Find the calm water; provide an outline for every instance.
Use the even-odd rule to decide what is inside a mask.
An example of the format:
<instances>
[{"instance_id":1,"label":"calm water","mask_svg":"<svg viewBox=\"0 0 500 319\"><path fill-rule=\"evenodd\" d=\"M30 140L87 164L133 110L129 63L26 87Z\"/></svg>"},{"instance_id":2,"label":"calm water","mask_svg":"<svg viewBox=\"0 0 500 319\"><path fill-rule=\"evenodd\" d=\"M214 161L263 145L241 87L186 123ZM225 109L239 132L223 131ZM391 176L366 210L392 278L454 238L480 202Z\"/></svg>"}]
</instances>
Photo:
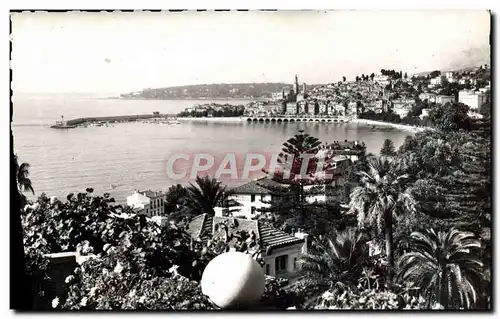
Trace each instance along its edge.
<instances>
[{"instance_id":1,"label":"calm water","mask_svg":"<svg viewBox=\"0 0 500 319\"><path fill-rule=\"evenodd\" d=\"M367 145L367 152L378 153L385 138L391 138L398 147L410 133L397 131L384 132L375 131L368 127L355 124L275 123L184 123L180 125L163 125L132 123L117 124L107 127L94 127L58 130L48 128L63 115L67 119L89 116L124 115L156 112L175 113L196 103L203 103L208 101L134 101L62 96L44 97L36 96L26 97L16 96L13 101L13 119L14 149L21 161L31 163L30 176L37 196L43 192L63 198L70 192L84 191L86 187L93 187L97 193L109 192L120 203L135 189L165 190L177 181L169 180L165 172L165 162L171 152L177 149L206 150L218 154L229 152L244 153L255 149L270 152L279 152L281 144L301 128L325 142L337 140L363 140ZM221 103L244 104L249 101L213 101Z\"/></svg>"}]
</instances>

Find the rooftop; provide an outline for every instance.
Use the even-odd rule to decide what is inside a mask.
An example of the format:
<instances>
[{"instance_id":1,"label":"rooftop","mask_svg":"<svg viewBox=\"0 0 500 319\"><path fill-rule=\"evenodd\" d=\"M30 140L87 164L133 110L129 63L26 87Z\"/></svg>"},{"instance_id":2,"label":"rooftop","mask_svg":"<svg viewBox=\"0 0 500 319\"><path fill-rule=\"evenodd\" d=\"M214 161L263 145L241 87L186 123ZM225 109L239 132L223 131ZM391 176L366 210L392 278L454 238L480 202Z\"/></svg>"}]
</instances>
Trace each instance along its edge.
<instances>
[{"instance_id":1,"label":"rooftop","mask_svg":"<svg viewBox=\"0 0 500 319\"><path fill-rule=\"evenodd\" d=\"M161 197L165 195L163 192L159 191L153 191L149 189L150 190L142 191L138 191L138 193L140 193L149 198L152 198Z\"/></svg>"},{"instance_id":2,"label":"rooftop","mask_svg":"<svg viewBox=\"0 0 500 319\"><path fill-rule=\"evenodd\" d=\"M285 186L267 177L264 177L257 179L232 189L232 192L236 194L271 194L273 189L281 188Z\"/></svg>"},{"instance_id":3,"label":"rooftop","mask_svg":"<svg viewBox=\"0 0 500 319\"><path fill-rule=\"evenodd\" d=\"M132 202L146 204L150 203L150 199L146 196L141 193L137 192L135 192L135 193L127 197L127 201L131 201Z\"/></svg>"},{"instance_id":4,"label":"rooftop","mask_svg":"<svg viewBox=\"0 0 500 319\"><path fill-rule=\"evenodd\" d=\"M365 148L365 144L363 142L355 141L350 141L344 140L346 141L335 141L327 146L330 149L338 150L353 149L360 149Z\"/></svg>"},{"instance_id":5,"label":"rooftop","mask_svg":"<svg viewBox=\"0 0 500 319\"><path fill-rule=\"evenodd\" d=\"M268 251L273 248L296 244L304 242L304 238L298 238L265 224L261 221L256 220L240 219L229 217L210 216L206 214L201 214L203 215L196 216L189 224L188 232L193 238L205 240L216 234L215 225L222 222L226 222L229 227L228 232L233 234L234 238L228 243L231 247L236 241L239 232L244 231L250 235L254 233L260 243L260 249Z\"/></svg>"},{"instance_id":6,"label":"rooftop","mask_svg":"<svg viewBox=\"0 0 500 319\"><path fill-rule=\"evenodd\" d=\"M234 188L232 190L233 193L238 194L270 194L271 192L269 189L265 188L260 185L259 184L257 180L255 180L250 182Z\"/></svg>"}]
</instances>

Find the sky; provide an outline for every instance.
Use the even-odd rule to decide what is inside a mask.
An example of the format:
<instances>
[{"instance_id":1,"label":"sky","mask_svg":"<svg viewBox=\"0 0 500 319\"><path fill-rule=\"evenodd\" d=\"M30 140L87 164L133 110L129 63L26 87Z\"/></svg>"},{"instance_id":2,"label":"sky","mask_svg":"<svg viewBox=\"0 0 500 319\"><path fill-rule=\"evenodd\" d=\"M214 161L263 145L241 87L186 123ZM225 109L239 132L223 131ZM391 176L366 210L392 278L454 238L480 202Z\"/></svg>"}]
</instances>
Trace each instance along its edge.
<instances>
[{"instance_id":1,"label":"sky","mask_svg":"<svg viewBox=\"0 0 500 319\"><path fill-rule=\"evenodd\" d=\"M143 89L194 84L226 83L275 82L293 83L295 73L299 75L299 81L313 84L336 82L344 76L351 79L358 75L376 73L383 69L402 70L410 74L442 68L460 52L472 48L489 46L490 18L488 11L353 11L204 12L178 12L87 13L83 12L49 13L45 12L12 14L12 49L13 91L21 93L124 93Z\"/></svg>"}]
</instances>

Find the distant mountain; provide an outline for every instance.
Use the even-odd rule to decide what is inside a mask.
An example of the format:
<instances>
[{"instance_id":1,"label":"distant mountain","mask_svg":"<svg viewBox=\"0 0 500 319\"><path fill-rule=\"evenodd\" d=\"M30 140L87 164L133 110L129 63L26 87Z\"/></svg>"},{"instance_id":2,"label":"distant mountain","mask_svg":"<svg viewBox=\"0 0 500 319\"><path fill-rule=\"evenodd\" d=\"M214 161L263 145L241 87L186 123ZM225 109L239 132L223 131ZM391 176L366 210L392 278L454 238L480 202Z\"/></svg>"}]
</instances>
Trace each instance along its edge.
<instances>
[{"instance_id":1,"label":"distant mountain","mask_svg":"<svg viewBox=\"0 0 500 319\"><path fill-rule=\"evenodd\" d=\"M453 70L463 70L480 66L486 64L490 65L491 59L491 50L489 45L482 47L471 48L463 51L456 54L448 65L443 69L444 71Z\"/></svg>"},{"instance_id":2,"label":"distant mountain","mask_svg":"<svg viewBox=\"0 0 500 319\"><path fill-rule=\"evenodd\" d=\"M270 97L272 93L281 91L283 87L291 87L291 84L281 83L242 83L226 84L222 83L220 84L212 84L190 85L161 88L148 88L141 91L121 94L121 98L130 99L236 99L259 98L265 98Z\"/></svg>"},{"instance_id":3,"label":"distant mountain","mask_svg":"<svg viewBox=\"0 0 500 319\"><path fill-rule=\"evenodd\" d=\"M440 72L453 71L459 72L466 71L471 71L485 64L490 65L491 61L490 54L490 46L472 48L463 51L456 54L450 62L439 70ZM435 70L431 70L427 71L414 74L416 76L426 76Z\"/></svg>"}]
</instances>

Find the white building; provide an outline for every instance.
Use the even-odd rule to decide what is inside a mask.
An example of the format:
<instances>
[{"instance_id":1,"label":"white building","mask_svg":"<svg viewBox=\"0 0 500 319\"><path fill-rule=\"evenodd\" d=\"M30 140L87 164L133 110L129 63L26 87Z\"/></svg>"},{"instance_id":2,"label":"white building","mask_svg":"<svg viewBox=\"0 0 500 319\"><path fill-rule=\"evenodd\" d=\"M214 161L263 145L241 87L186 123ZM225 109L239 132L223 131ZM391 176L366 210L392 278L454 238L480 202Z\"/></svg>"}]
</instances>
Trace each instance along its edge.
<instances>
[{"instance_id":1,"label":"white building","mask_svg":"<svg viewBox=\"0 0 500 319\"><path fill-rule=\"evenodd\" d=\"M259 244L249 248L249 253L260 253L264 262L263 268L266 275L278 277L292 278L297 274L299 269L298 260L300 256L307 253L307 234L300 232L295 232L293 236L270 226L262 221L256 220L240 219L228 217L210 216L206 214L201 214L193 219L190 223L187 231L193 238L204 241L208 240L220 234L225 230L215 230L223 227L214 227L217 225L230 225L227 229L228 235L244 232L254 237ZM234 237L229 243L230 248L234 244L235 240Z\"/></svg>"},{"instance_id":2,"label":"white building","mask_svg":"<svg viewBox=\"0 0 500 319\"><path fill-rule=\"evenodd\" d=\"M144 214L148 216L151 216L150 207L150 199L147 197L141 194L137 191L135 191L134 194L127 197L127 205L133 209L135 211L140 214Z\"/></svg>"},{"instance_id":3,"label":"white building","mask_svg":"<svg viewBox=\"0 0 500 319\"><path fill-rule=\"evenodd\" d=\"M405 117L409 112L411 110L411 106L407 100L396 100L392 101L392 111L396 114L401 118Z\"/></svg>"},{"instance_id":4,"label":"white building","mask_svg":"<svg viewBox=\"0 0 500 319\"><path fill-rule=\"evenodd\" d=\"M429 103L434 102L436 102L436 94L427 92L424 92L419 95L420 100L424 101L427 100L428 100Z\"/></svg>"},{"instance_id":5,"label":"white building","mask_svg":"<svg viewBox=\"0 0 500 319\"><path fill-rule=\"evenodd\" d=\"M475 109L475 110L479 109L480 106L486 102L486 96L485 94L481 92L477 92L469 91L464 90L459 92L459 102L469 106L471 109Z\"/></svg>"},{"instance_id":6,"label":"white building","mask_svg":"<svg viewBox=\"0 0 500 319\"><path fill-rule=\"evenodd\" d=\"M439 104L442 104L451 103L455 102L455 98L454 96L440 95L436 95L435 98L435 102Z\"/></svg>"},{"instance_id":7,"label":"white building","mask_svg":"<svg viewBox=\"0 0 500 319\"><path fill-rule=\"evenodd\" d=\"M295 102L290 102L286 103L286 114L291 115L296 115L297 113L297 103Z\"/></svg>"},{"instance_id":8,"label":"white building","mask_svg":"<svg viewBox=\"0 0 500 319\"><path fill-rule=\"evenodd\" d=\"M240 210L232 215L237 216L244 216L248 219L252 218L260 214L257 209L268 207L271 205L265 202L269 202L271 199L271 191L262 185L265 178L261 178L231 189L232 194L228 198L229 200L233 200L242 205L237 208ZM221 212L216 211L216 214L220 216Z\"/></svg>"},{"instance_id":9,"label":"white building","mask_svg":"<svg viewBox=\"0 0 500 319\"><path fill-rule=\"evenodd\" d=\"M435 86L436 85L440 85L444 83L446 78L447 77L442 76L438 76L438 77L433 78L430 80L430 84Z\"/></svg>"},{"instance_id":10,"label":"white building","mask_svg":"<svg viewBox=\"0 0 500 319\"><path fill-rule=\"evenodd\" d=\"M163 216L165 207L166 195L165 193L151 190L141 191L136 190L133 195L127 197L127 205L131 207L135 210L148 216Z\"/></svg>"},{"instance_id":11,"label":"white building","mask_svg":"<svg viewBox=\"0 0 500 319\"><path fill-rule=\"evenodd\" d=\"M446 80L450 83L452 83L456 81L455 78L455 76L453 72L446 72L445 75Z\"/></svg>"},{"instance_id":12,"label":"white building","mask_svg":"<svg viewBox=\"0 0 500 319\"><path fill-rule=\"evenodd\" d=\"M389 76L379 75L373 78L374 82L375 82L385 87L386 86L391 83Z\"/></svg>"},{"instance_id":13,"label":"white building","mask_svg":"<svg viewBox=\"0 0 500 319\"><path fill-rule=\"evenodd\" d=\"M411 109L411 106L409 105L396 105L398 106L394 106L392 111L396 114L401 118L403 118L407 116Z\"/></svg>"}]
</instances>

